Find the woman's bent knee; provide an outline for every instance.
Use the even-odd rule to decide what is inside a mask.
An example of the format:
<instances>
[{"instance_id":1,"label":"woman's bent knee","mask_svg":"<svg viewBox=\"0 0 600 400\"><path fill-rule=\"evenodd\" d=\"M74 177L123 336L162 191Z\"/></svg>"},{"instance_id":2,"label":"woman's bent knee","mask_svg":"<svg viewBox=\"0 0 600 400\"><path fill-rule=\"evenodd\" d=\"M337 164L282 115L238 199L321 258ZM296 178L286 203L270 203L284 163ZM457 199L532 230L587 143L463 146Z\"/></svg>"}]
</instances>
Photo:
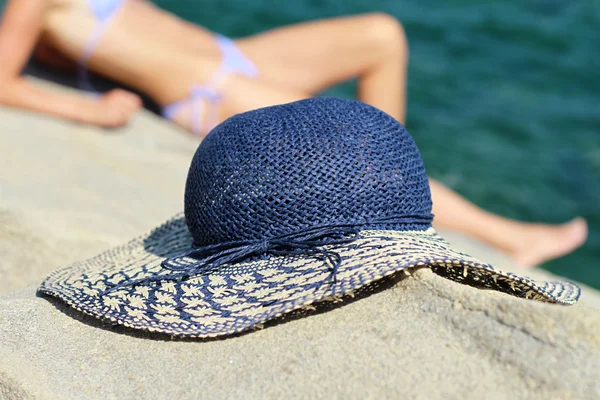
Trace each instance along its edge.
<instances>
[{"instance_id":1,"label":"woman's bent knee","mask_svg":"<svg viewBox=\"0 0 600 400\"><path fill-rule=\"evenodd\" d=\"M408 56L408 43L404 29L401 23L394 17L385 13L371 13L364 16L365 29L364 31L370 41L376 46L380 47L383 51L396 54L401 53Z\"/></svg>"}]
</instances>

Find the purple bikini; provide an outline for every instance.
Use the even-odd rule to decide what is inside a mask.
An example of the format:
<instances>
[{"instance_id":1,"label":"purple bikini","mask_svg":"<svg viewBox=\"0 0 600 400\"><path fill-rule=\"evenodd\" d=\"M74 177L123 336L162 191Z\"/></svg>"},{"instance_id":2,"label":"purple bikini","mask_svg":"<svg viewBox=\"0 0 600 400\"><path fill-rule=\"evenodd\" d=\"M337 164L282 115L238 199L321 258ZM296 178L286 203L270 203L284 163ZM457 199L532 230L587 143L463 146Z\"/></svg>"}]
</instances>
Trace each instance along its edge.
<instances>
[{"instance_id":1,"label":"purple bikini","mask_svg":"<svg viewBox=\"0 0 600 400\"><path fill-rule=\"evenodd\" d=\"M181 110L185 106L189 104L191 108L192 130L194 134L199 135L205 130L209 130L218 123L218 107L224 95L218 90L218 86L229 74L238 74L252 78L258 77L258 71L254 64L239 50L234 41L222 35L216 34L215 38L222 55L222 60L219 66L205 84L191 86L189 97L163 107L162 115L171 121ZM91 37L86 44L78 62L79 66L77 74L80 88L90 91L96 92L90 80L87 65L103 34L126 0L87 0L98 23ZM205 106L205 101L208 106L207 115L207 121L202 121L202 116Z\"/></svg>"}]
</instances>

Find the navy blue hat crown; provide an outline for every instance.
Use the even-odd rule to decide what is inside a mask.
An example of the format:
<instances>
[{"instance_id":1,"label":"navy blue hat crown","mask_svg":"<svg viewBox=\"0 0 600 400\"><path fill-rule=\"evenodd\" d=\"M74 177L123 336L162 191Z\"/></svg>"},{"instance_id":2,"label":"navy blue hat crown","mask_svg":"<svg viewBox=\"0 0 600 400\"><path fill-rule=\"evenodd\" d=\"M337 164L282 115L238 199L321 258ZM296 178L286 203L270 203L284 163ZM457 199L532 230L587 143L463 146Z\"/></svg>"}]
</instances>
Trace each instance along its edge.
<instances>
[{"instance_id":1,"label":"navy blue hat crown","mask_svg":"<svg viewBox=\"0 0 600 400\"><path fill-rule=\"evenodd\" d=\"M185 190L185 218L195 246L200 247L239 241L263 241L321 227L352 226L367 229L422 230L430 227L432 205L428 181L420 154L411 136L400 123L380 110L359 101L330 98L314 98L288 104L269 107L236 115L216 127L198 147L190 167Z\"/></svg>"}]
</instances>

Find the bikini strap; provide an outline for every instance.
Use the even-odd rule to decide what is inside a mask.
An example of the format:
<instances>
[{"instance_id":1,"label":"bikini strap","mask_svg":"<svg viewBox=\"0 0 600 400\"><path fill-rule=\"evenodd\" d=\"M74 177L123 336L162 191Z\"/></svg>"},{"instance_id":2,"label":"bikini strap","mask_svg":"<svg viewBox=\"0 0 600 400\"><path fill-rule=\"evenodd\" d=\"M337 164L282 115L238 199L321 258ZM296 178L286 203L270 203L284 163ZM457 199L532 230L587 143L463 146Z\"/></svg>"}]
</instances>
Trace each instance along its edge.
<instances>
[{"instance_id":1,"label":"bikini strap","mask_svg":"<svg viewBox=\"0 0 600 400\"><path fill-rule=\"evenodd\" d=\"M201 135L203 126L202 121L202 114L204 109L203 98L212 106L208 108L210 115L207 114L206 127L208 131L218 124L218 103L222 100L223 96L215 87L225 78L228 72L222 65L218 70L214 73L209 82L203 85L196 85L191 88L189 97L174 103L170 104L163 108L162 115L168 119L172 119L181 109L184 105L189 104L190 108L190 113L192 133L197 136Z\"/></svg>"},{"instance_id":2,"label":"bikini strap","mask_svg":"<svg viewBox=\"0 0 600 400\"><path fill-rule=\"evenodd\" d=\"M97 96L99 93L90 81L89 71L87 67L89 60L96 49L101 39L109 25L126 0L116 0L111 8L99 10L95 8L94 0L89 3L98 22L94 29L93 33L84 46L82 53L77 63L77 81L80 88L96 94Z\"/></svg>"},{"instance_id":3,"label":"bikini strap","mask_svg":"<svg viewBox=\"0 0 600 400\"><path fill-rule=\"evenodd\" d=\"M221 51L223 58L221 63L206 84L193 86L190 90L190 94L188 98L176 102L163 107L162 114L165 118L172 119L180 110L184 105L190 105L191 131L196 135L200 135L202 131L202 115L204 108L203 98L210 105L205 123L206 131L211 129L218 124L218 103L223 99L223 94L217 89L226 77L233 73L239 73L251 77L257 76L257 71L253 64L243 56L243 55L237 48L233 40L221 35L216 35L217 39L217 43Z\"/></svg>"},{"instance_id":4,"label":"bikini strap","mask_svg":"<svg viewBox=\"0 0 600 400\"><path fill-rule=\"evenodd\" d=\"M100 22L95 28L91 37L85 45L81 56L78 61L77 66L77 81L79 88L97 94L98 92L91 82L87 65L102 36L108 25L106 22Z\"/></svg>"},{"instance_id":5,"label":"bikini strap","mask_svg":"<svg viewBox=\"0 0 600 400\"><path fill-rule=\"evenodd\" d=\"M221 93L220 93L211 86L205 85L200 86L194 86L191 90L191 108L190 112L192 131L195 135L200 136L202 132L202 112L204 109L204 105L201 99L205 99L212 106L208 108L206 123L207 130L217 125L218 119L218 107L216 107L223 97ZM194 104L197 104L198 108L194 110Z\"/></svg>"}]
</instances>

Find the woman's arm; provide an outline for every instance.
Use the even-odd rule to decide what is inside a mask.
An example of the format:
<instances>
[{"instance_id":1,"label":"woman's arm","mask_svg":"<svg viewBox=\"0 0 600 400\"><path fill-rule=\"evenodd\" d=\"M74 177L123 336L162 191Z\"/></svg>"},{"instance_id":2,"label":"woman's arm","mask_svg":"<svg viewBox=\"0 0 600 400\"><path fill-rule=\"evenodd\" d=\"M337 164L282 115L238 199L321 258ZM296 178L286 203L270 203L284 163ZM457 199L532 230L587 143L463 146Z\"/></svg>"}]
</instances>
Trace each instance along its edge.
<instances>
[{"instance_id":1,"label":"woman's arm","mask_svg":"<svg viewBox=\"0 0 600 400\"><path fill-rule=\"evenodd\" d=\"M49 6L48 0L9 0L0 23L0 103L7 106L26 109L76 121L110 127L124 125L130 117L141 105L140 99L135 95L121 90L113 91L97 99L43 89L21 77L20 73L35 47L43 28L44 18Z\"/></svg>"}]
</instances>

